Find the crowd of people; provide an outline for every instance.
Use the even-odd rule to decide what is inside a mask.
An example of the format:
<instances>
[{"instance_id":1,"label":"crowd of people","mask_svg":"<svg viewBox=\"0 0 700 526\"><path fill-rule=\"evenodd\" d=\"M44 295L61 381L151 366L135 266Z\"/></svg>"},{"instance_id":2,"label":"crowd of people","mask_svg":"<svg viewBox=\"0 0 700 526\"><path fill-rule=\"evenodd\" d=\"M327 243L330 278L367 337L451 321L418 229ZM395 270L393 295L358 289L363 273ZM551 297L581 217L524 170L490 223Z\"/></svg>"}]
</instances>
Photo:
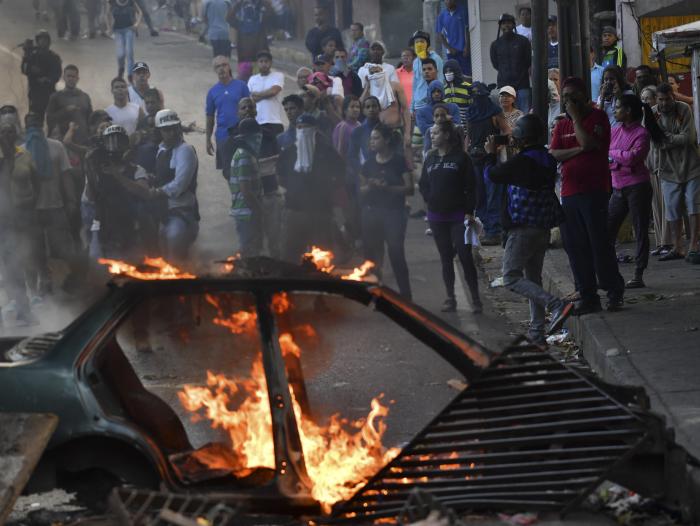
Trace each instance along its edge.
<instances>
[{"instance_id":1,"label":"crowd of people","mask_svg":"<svg viewBox=\"0 0 700 526\"><path fill-rule=\"evenodd\" d=\"M206 94L206 150L231 190L231 214L239 241L233 252L298 261L311 246L333 247L341 264L357 254L374 262L381 279L385 247L400 294L411 299L411 279L404 244L409 213L407 199L417 187L425 204L426 234L432 237L440 257L446 296L442 311L456 310L454 258L458 259L475 313L482 311L473 246L502 244L504 286L531 301L530 337L539 344L570 315L601 311L598 290L606 291L609 312L623 307L625 289L642 287L650 255L700 264L700 164L692 112L671 80L661 83L650 66L637 66L633 84L627 83L626 60L612 27L604 28L601 64L591 51L591 79L559 78L556 16L547 26L550 108L547 122L531 113L531 14L528 8L500 17L498 38L491 44L490 59L497 72L496 86L472 79L466 14L455 0L447 0L435 27L446 56L431 49L431 33L415 30L396 64L385 61L386 45L366 39L362 22L352 23L348 43L332 24L328 6L321 2L314 9L315 26L305 35L310 64L299 67L291 94L283 96L285 77L275 69L265 26L275 7L258 0L203 0L217 81ZM29 113L23 121L11 105L0 108L2 211L4 278L20 319L32 322L30 299L51 291L47 255L64 260L72 271L63 287L72 287L89 259L100 255L129 259L144 254L159 254L183 262L200 229L197 196L198 155L185 140L178 113L164 107L164 93L150 85L149 65L122 56L110 88L115 102L103 110L94 110L89 96L78 88L79 67L61 64L45 31L26 50L22 67L29 80ZM577 288L574 298L556 298L542 289L541 272L552 228L559 227ZM616 255L616 237L626 217L630 215L637 243L634 275L623 280ZM137 22L139 0L109 0L115 20L128 15L131 31ZM229 27L236 27L238 56L236 75L230 63ZM657 246L650 247L648 229L653 221ZM55 93L55 85L62 74L65 88ZM551 325L545 326L545 311L551 312Z\"/></svg>"}]
</instances>

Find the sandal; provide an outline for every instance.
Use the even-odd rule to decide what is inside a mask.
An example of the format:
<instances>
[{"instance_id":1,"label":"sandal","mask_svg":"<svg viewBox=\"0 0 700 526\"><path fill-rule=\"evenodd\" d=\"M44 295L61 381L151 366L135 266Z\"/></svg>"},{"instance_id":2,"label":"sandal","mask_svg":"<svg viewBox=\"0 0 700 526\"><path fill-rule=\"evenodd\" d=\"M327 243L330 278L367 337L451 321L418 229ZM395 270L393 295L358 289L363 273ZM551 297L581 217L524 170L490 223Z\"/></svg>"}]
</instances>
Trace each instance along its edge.
<instances>
[{"instance_id":1,"label":"sandal","mask_svg":"<svg viewBox=\"0 0 700 526\"><path fill-rule=\"evenodd\" d=\"M657 260L660 261L668 261L684 259L686 257L682 254L681 254L675 250L670 250L666 255L662 256Z\"/></svg>"}]
</instances>

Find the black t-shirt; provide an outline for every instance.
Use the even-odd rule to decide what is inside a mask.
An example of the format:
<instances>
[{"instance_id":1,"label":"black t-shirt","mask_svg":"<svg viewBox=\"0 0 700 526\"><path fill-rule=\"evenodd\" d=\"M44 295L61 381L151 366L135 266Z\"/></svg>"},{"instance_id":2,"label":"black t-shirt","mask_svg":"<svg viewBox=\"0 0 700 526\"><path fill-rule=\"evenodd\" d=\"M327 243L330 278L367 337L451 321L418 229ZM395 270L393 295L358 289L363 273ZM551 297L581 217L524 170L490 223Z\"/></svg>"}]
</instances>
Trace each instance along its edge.
<instances>
[{"instance_id":1,"label":"black t-shirt","mask_svg":"<svg viewBox=\"0 0 700 526\"><path fill-rule=\"evenodd\" d=\"M401 156L395 154L387 163L379 163L373 154L365 163L362 168L362 176L366 179L377 179L385 182L387 186L404 186L404 180L403 176L407 171L405 159ZM405 207L405 196L400 194L391 193L382 189L373 188L364 194L362 199L363 205L373 207L393 209L399 209Z\"/></svg>"},{"instance_id":2,"label":"black t-shirt","mask_svg":"<svg viewBox=\"0 0 700 526\"><path fill-rule=\"evenodd\" d=\"M136 19L136 9L133 0L110 0L110 4L114 21L113 25L113 29L122 29L132 27Z\"/></svg>"}]
</instances>

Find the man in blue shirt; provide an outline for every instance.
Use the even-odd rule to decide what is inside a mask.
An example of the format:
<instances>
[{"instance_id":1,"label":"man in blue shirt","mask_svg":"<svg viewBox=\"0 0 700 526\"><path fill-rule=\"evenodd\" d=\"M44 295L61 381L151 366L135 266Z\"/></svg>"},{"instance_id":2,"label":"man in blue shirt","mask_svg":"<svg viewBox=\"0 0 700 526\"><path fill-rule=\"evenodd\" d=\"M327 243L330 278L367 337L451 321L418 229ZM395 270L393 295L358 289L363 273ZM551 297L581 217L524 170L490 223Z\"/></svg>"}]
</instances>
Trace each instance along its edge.
<instances>
[{"instance_id":1,"label":"man in blue shirt","mask_svg":"<svg viewBox=\"0 0 700 526\"><path fill-rule=\"evenodd\" d=\"M447 59L452 59L457 60L464 75L470 77L471 75L471 66L468 29L468 14L465 8L457 5L457 0L446 0L445 7L437 17L435 34L439 34L444 47L447 51Z\"/></svg>"},{"instance_id":2,"label":"man in blue shirt","mask_svg":"<svg viewBox=\"0 0 700 526\"><path fill-rule=\"evenodd\" d=\"M596 101L600 93L600 89L602 82L604 67L596 63L596 55L594 50L591 46L590 51L591 82L591 96L592 100Z\"/></svg>"},{"instance_id":3,"label":"man in blue shirt","mask_svg":"<svg viewBox=\"0 0 700 526\"><path fill-rule=\"evenodd\" d=\"M212 47L214 57L221 55L231 58L231 44L229 34L229 25L226 19L231 6L230 0L204 0L202 7L202 16L203 22L207 28L207 37Z\"/></svg>"},{"instance_id":4,"label":"man in blue shirt","mask_svg":"<svg viewBox=\"0 0 700 526\"><path fill-rule=\"evenodd\" d=\"M213 62L213 66L219 80L209 91L206 98L206 149L208 154L213 156L216 151L216 169L223 169L222 161L220 153L221 147L228 137L228 130L236 126L239 120L238 113L238 104L241 98L249 97L250 93L246 83L233 78L229 59L224 56L216 56ZM216 150L211 142L216 120Z\"/></svg>"}]
</instances>

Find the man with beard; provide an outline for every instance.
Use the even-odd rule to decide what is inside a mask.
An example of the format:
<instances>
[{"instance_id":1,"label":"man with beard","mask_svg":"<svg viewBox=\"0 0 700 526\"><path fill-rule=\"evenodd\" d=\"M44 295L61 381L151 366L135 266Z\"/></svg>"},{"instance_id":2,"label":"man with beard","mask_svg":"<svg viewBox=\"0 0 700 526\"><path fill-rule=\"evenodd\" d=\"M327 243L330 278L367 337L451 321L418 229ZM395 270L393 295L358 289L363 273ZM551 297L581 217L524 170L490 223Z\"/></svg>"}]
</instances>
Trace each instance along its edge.
<instances>
[{"instance_id":1,"label":"man with beard","mask_svg":"<svg viewBox=\"0 0 700 526\"><path fill-rule=\"evenodd\" d=\"M28 77L28 95L30 111L43 120L50 97L55 91L55 86L61 77L62 71L60 57L50 49L51 43L51 38L47 30L41 30L35 37L36 46L31 40L27 40L24 45L24 55L21 66L21 72Z\"/></svg>"},{"instance_id":2,"label":"man with beard","mask_svg":"<svg viewBox=\"0 0 700 526\"><path fill-rule=\"evenodd\" d=\"M515 20L512 14L503 14L499 20L499 30L502 34L490 46L490 56L493 67L498 71L497 82L498 88L505 86L512 86L517 92L516 106L525 113L529 113L531 100L531 90L529 76L529 72L532 57L530 41L524 36L515 33Z\"/></svg>"},{"instance_id":3,"label":"man with beard","mask_svg":"<svg viewBox=\"0 0 700 526\"><path fill-rule=\"evenodd\" d=\"M0 120L0 193L0 257L3 266L2 271L5 289L9 298L14 304L17 326L37 325L38 321L31 311L26 291L24 272L28 269L36 268L35 256L32 250L37 231L37 222L35 206L37 201L39 184L36 168L30 154L23 148L16 146L18 135L18 128L13 119L3 116Z\"/></svg>"},{"instance_id":4,"label":"man with beard","mask_svg":"<svg viewBox=\"0 0 700 526\"><path fill-rule=\"evenodd\" d=\"M639 97L646 86L657 86L657 79L651 67L643 64L635 67L635 81L633 87L634 93Z\"/></svg>"},{"instance_id":5,"label":"man with beard","mask_svg":"<svg viewBox=\"0 0 700 526\"><path fill-rule=\"evenodd\" d=\"M277 168L280 184L286 189L285 200L285 245L283 253L284 258L291 262L298 262L304 253L314 245L328 247L332 245L334 228L333 221L333 196L335 187L344 172L342 159L327 138L318 131L316 119L312 115L302 114L296 121L296 144L281 152Z\"/></svg>"}]
</instances>

